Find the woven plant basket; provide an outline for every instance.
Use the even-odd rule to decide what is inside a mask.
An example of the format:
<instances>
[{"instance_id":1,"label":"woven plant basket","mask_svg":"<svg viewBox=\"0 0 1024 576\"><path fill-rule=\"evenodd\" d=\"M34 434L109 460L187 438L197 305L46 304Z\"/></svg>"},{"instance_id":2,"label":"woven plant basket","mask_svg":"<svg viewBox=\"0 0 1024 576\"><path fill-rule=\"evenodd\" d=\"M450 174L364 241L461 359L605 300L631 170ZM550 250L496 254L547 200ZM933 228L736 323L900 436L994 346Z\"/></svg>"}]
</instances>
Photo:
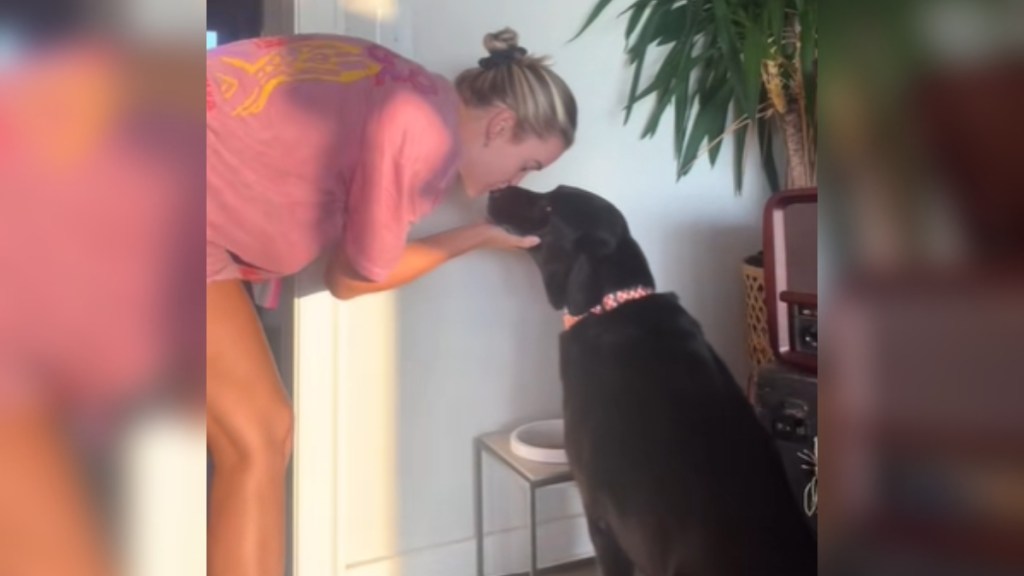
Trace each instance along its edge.
<instances>
[{"instance_id":1,"label":"woven plant basket","mask_svg":"<svg viewBox=\"0 0 1024 576\"><path fill-rule=\"evenodd\" d=\"M761 254L757 254L744 260L741 268L745 287L748 355L751 369L747 379L747 391L749 396L753 391L756 377L759 370L774 360L769 337L765 294L764 271Z\"/></svg>"}]
</instances>

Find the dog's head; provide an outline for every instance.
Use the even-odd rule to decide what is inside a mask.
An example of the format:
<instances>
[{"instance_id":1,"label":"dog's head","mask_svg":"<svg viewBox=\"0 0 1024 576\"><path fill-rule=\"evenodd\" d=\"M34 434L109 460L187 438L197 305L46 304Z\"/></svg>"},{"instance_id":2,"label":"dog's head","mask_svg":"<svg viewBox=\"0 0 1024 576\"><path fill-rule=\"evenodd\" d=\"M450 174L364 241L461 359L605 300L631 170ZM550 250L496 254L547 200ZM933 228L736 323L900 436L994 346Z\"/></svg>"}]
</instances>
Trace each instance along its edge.
<instances>
[{"instance_id":1,"label":"dog's head","mask_svg":"<svg viewBox=\"0 0 1024 576\"><path fill-rule=\"evenodd\" d=\"M538 236L542 241L529 251L540 269L549 301L555 309L568 308L573 314L579 313L600 300L605 293L632 284L654 285L645 260L631 236L625 218L612 203L588 191L565 186L560 186L549 193L537 193L518 187L510 187L491 193L487 211L492 221L517 234Z\"/></svg>"}]
</instances>

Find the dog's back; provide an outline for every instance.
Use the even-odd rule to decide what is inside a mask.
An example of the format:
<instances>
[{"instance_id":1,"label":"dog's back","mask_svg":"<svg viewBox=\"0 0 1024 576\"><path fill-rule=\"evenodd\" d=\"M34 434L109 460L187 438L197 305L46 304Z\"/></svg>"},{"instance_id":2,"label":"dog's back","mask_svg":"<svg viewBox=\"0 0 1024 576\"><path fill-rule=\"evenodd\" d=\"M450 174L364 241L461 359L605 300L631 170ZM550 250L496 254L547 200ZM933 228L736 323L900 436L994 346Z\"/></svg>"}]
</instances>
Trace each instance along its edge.
<instances>
[{"instance_id":1,"label":"dog's back","mask_svg":"<svg viewBox=\"0 0 1024 576\"><path fill-rule=\"evenodd\" d=\"M567 449L589 513L611 529L620 545L646 576L802 575L816 573L816 544L791 495L779 456L731 374L705 339L698 324L678 303L674 295L659 294L622 305L611 313L586 318L561 336L561 366L564 389Z\"/></svg>"}]
</instances>

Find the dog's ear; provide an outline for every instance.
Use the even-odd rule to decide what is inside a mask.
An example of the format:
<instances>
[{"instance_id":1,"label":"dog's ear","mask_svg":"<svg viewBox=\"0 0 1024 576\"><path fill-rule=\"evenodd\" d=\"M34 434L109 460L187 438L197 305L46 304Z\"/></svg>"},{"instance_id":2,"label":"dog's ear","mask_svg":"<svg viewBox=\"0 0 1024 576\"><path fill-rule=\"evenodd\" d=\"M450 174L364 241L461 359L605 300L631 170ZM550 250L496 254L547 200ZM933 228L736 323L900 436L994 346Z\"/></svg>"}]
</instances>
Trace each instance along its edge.
<instances>
[{"instance_id":1,"label":"dog's ear","mask_svg":"<svg viewBox=\"0 0 1024 576\"><path fill-rule=\"evenodd\" d=\"M575 244L575 250L578 254L593 257L606 255L610 253L615 249L617 242L617 235L611 232L602 230L597 232L590 232L584 233L577 237Z\"/></svg>"},{"instance_id":2,"label":"dog's ear","mask_svg":"<svg viewBox=\"0 0 1024 576\"><path fill-rule=\"evenodd\" d=\"M564 306L571 314L578 315L584 313L586 309L578 309L582 303L598 301L601 297L601 287L594 275L594 260L596 256L584 253L578 253L572 265L565 284L565 299ZM603 249L603 245L598 247Z\"/></svg>"},{"instance_id":3,"label":"dog's ear","mask_svg":"<svg viewBox=\"0 0 1024 576\"><path fill-rule=\"evenodd\" d=\"M593 279L594 261L615 251L617 244L616 234L605 231L583 233L576 237L572 244L573 248L563 261L560 270L561 276L557 277L552 273L552 282L546 284L557 288L557 291L549 289L549 299L555 309L572 308L572 303L587 302L600 298L600 283ZM582 310L569 310L574 314L582 313Z\"/></svg>"},{"instance_id":4,"label":"dog's ear","mask_svg":"<svg viewBox=\"0 0 1024 576\"><path fill-rule=\"evenodd\" d=\"M551 263L546 263L541 265L541 271L544 287L551 307L559 311L565 307L567 294L566 287L568 276L561 265L554 265Z\"/></svg>"},{"instance_id":5,"label":"dog's ear","mask_svg":"<svg viewBox=\"0 0 1024 576\"><path fill-rule=\"evenodd\" d=\"M565 309L569 301L590 301L590 297L581 297L588 291L601 289L596 282L592 282L593 261L614 252L618 245L620 235L617 230L604 230L577 234L573 236L571 231L557 224L553 230L532 254L540 269L549 302L554 309Z\"/></svg>"},{"instance_id":6,"label":"dog's ear","mask_svg":"<svg viewBox=\"0 0 1024 576\"><path fill-rule=\"evenodd\" d=\"M584 295L589 291L595 290L595 286L591 279L592 266L590 257L577 253L571 261L554 266L542 266L542 275L546 293L551 306L557 310L565 309L569 304L570 299L574 301L589 301Z\"/></svg>"}]
</instances>

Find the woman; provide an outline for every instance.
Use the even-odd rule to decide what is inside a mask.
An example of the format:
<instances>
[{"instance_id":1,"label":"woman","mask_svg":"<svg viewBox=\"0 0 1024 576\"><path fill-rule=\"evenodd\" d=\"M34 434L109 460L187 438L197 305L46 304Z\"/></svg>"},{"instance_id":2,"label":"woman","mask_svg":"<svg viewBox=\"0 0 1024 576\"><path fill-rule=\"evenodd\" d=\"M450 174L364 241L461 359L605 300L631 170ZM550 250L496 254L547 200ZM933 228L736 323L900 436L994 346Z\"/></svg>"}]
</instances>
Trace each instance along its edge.
<instances>
[{"instance_id":1,"label":"woman","mask_svg":"<svg viewBox=\"0 0 1024 576\"><path fill-rule=\"evenodd\" d=\"M292 443L292 412L252 303L241 282L277 278L297 272L326 250L331 251L325 281L333 296L347 299L404 285L453 258L477 248L517 249L535 245L539 239L516 237L491 224L473 224L411 242L406 238L410 225L432 210L457 177L471 198L520 181L528 173L551 165L574 141L577 105L568 87L546 64L517 45L517 33L508 29L484 37L489 56L458 76L454 84L375 44L348 37L315 35L243 41L212 50L208 56L207 319L207 401L208 443L215 467L210 510L208 564L211 576L278 575L284 570L284 480Z\"/></svg>"}]
</instances>

